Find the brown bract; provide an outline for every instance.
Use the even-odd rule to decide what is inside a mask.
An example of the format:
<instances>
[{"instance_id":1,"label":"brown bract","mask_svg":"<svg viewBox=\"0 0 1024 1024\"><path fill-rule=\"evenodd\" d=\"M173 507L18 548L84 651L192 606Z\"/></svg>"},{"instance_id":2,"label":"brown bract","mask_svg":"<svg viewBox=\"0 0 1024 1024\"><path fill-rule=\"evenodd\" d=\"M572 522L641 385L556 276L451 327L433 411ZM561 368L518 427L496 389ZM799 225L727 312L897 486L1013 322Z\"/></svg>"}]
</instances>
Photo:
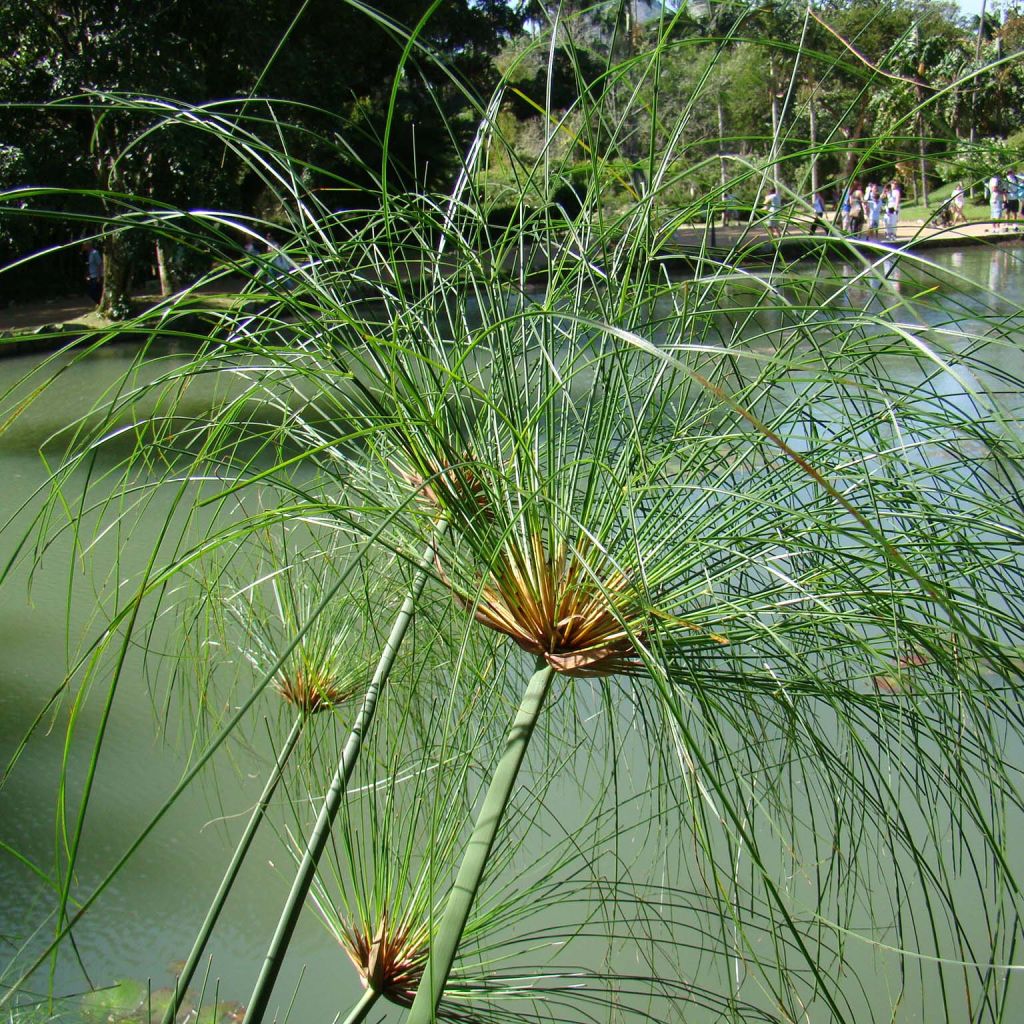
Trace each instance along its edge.
<instances>
[{"instance_id":1,"label":"brown bract","mask_svg":"<svg viewBox=\"0 0 1024 1024\"><path fill-rule=\"evenodd\" d=\"M343 702L350 694L331 678L322 674L302 669L280 676L276 682L276 689L285 700L307 715L327 710Z\"/></svg>"},{"instance_id":2,"label":"brown bract","mask_svg":"<svg viewBox=\"0 0 1024 1024\"><path fill-rule=\"evenodd\" d=\"M583 553L561 545L549 556L540 537L532 535L526 550L507 546L499 563L492 569L478 592L471 595L455 592L479 622L512 638L521 648L546 660L557 672L576 677L600 677L615 674L636 674L643 666L635 645L643 638L642 615L627 578L614 569L600 577L585 563ZM442 576L453 588L438 561Z\"/></svg>"},{"instance_id":3,"label":"brown bract","mask_svg":"<svg viewBox=\"0 0 1024 1024\"><path fill-rule=\"evenodd\" d=\"M385 913L374 934L370 935L369 928L343 925L341 934L343 947L359 973L364 985L391 1001L406 1007L411 1006L427 961L426 934L424 930L412 930L407 926L391 926Z\"/></svg>"},{"instance_id":4,"label":"brown bract","mask_svg":"<svg viewBox=\"0 0 1024 1024\"><path fill-rule=\"evenodd\" d=\"M541 535L534 531L522 545L506 540L488 572L476 578L480 586L468 588L451 579L439 550L434 558L441 578L479 622L513 639L523 649L545 660L556 672L577 677L601 677L616 674L639 674L644 668L637 646L643 642L651 614L670 621L676 626L703 633L700 626L648 609L625 574L613 567L605 554L584 538L571 547L562 541L549 552ZM416 489L419 499L445 515L464 515L470 498L489 525L496 519L480 474L473 471L471 456L466 456L465 464L455 468L444 462L427 479L418 473L395 468L404 481ZM725 643L724 638L709 633L714 642ZM452 532L458 534L458 523L451 521Z\"/></svg>"}]
</instances>

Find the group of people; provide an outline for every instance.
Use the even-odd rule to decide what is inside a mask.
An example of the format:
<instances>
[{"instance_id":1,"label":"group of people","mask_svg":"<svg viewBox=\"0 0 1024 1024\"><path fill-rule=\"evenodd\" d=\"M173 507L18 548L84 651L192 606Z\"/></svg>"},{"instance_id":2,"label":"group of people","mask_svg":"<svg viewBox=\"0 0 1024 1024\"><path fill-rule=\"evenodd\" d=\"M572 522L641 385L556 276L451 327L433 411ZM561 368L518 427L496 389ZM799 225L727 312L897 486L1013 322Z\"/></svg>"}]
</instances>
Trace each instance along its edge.
<instances>
[{"instance_id":1,"label":"group of people","mask_svg":"<svg viewBox=\"0 0 1024 1024\"><path fill-rule=\"evenodd\" d=\"M836 223L845 234L877 240L883 237L887 241L895 241L899 220L902 190L897 180L885 185L870 183L863 187L856 182L844 192L837 206ZM782 233L781 217L782 198L777 188L771 186L764 197L765 227L770 235L777 237ZM809 231L812 235L820 228L825 229L826 202L821 192L814 192L811 203L813 218Z\"/></svg>"},{"instance_id":2,"label":"group of people","mask_svg":"<svg viewBox=\"0 0 1024 1024\"><path fill-rule=\"evenodd\" d=\"M835 224L846 234L871 240L895 241L899 222L902 191L899 181L893 180L887 186L869 182L865 187L855 183L844 191L837 206ZM984 184L991 210L992 231L1021 231L1018 222L1024 220L1024 171L1018 173L1011 170L1002 175L995 174ZM948 201L934 220L941 226L955 226L967 223L966 210L967 192L962 182L957 182ZM773 185L763 199L764 225L770 235L777 237L782 234L782 195ZM814 192L811 203L813 219L809 229L812 235L825 226L826 204L821 192Z\"/></svg>"},{"instance_id":3,"label":"group of people","mask_svg":"<svg viewBox=\"0 0 1024 1024\"><path fill-rule=\"evenodd\" d=\"M871 182L863 187L856 182L844 192L838 210L841 229L846 234L871 240L878 240L884 236L884 241L896 241L902 197L902 188L895 178L886 185Z\"/></svg>"},{"instance_id":4,"label":"group of people","mask_svg":"<svg viewBox=\"0 0 1024 1024\"><path fill-rule=\"evenodd\" d=\"M990 207L991 219L993 223L992 230L1000 230L999 222L1007 220L1012 223L1012 230L1019 230L1016 223L1024 210L1024 172L1018 174L1012 170L1006 172L1004 178L995 173L989 180L986 186ZM957 185L962 194L962 187Z\"/></svg>"}]
</instances>

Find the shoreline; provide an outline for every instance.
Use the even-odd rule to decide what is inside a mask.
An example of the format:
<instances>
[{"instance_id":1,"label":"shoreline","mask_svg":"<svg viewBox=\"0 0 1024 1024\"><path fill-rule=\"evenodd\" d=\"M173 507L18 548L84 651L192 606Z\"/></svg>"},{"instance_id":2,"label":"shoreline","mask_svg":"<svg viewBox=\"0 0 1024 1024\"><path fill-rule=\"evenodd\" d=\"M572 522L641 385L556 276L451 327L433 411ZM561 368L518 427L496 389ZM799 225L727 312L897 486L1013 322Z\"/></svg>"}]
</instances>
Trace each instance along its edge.
<instances>
[{"instance_id":1,"label":"shoreline","mask_svg":"<svg viewBox=\"0 0 1024 1024\"><path fill-rule=\"evenodd\" d=\"M741 262L764 263L781 257L803 259L828 250L848 249L855 253L886 256L940 249L1024 241L1024 219L1018 230L1008 227L993 229L988 221L973 222L955 227L930 227L916 221L899 225L895 242L851 237L837 232L830 226L824 233L812 234L804 230L792 231L774 239L760 226L727 227L706 225L676 229L671 239L653 259L655 263L685 265L728 257ZM118 329L114 322L96 324L87 322L97 308L83 296L65 296L33 303L13 304L0 310L0 357L52 350L83 334ZM131 321L125 321L124 333L129 336L134 333ZM139 292L138 298L154 297L146 292Z\"/></svg>"}]
</instances>

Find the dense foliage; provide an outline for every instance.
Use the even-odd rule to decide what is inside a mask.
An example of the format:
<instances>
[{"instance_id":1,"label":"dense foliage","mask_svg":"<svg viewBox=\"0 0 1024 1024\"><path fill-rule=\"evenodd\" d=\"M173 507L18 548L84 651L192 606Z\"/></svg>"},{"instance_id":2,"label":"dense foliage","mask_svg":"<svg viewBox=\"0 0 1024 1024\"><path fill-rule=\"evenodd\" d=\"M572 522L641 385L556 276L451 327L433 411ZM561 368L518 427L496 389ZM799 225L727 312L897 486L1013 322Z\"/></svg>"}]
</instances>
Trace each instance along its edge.
<instances>
[{"instance_id":1,"label":"dense foliage","mask_svg":"<svg viewBox=\"0 0 1024 1024\"><path fill-rule=\"evenodd\" d=\"M51 202L55 219L6 217L0 241L0 263L27 252L99 233L105 238L109 310L123 306L134 276L146 273L157 236L126 241L119 232L119 193L150 197L159 206L214 206L261 214L269 200L265 183L226 146L180 127L166 110L133 115L118 106L117 97L145 94L239 110L252 94L288 102L279 119L255 102L248 107L265 137L283 136L298 163L315 161L343 204L360 206L362 190L372 187L387 122L393 173L425 184L448 178L453 167L438 155L455 151L450 136L464 140L470 126L459 119L467 88L489 89L495 75L490 60L523 19L513 6L494 0L427 5L420 0L392 3L377 16L326 0L301 4L240 0L144 5L126 2L24 4L11 0L0 4L0 28L8 53L0 62L0 189L29 185L58 190ZM73 247L7 282L9 298L63 291L82 276L81 261ZM394 96L398 117L388 121L393 82L405 49L402 26L414 27L429 10ZM447 55L448 72L421 55L437 50ZM319 142L341 136L343 147ZM162 266L172 255L160 253Z\"/></svg>"},{"instance_id":2,"label":"dense foliage","mask_svg":"<svg viewBox=\"0 0 1024 1024\"><path fill-rule=\"evenodd\" d=\"M775 185L796 191L838 191L849 179L902 177L910 192L927 200L929 186L960 179L979 180L1019 155L1002 141L1020 130L1024 75L1015 56L1023 41L1016 14L968 25L950 4L912 0L831 0L811 6L788 0L753 5L734 0L659 8L622 0L580 9L567 31L565 13L539 4L531 13L504 0L427 6L419 0L389 3L378 15L335 3L184 2L146 7L110 0L104 3L3 3L0 21L10 54L0 64L0 187L32 185L53 189L51 222L8 215L0 242L0 261L53 245L52 257L6 278L8 299L59 293L80 287L82 260L73 242L95 233L102 238L108 265L106 311L125 313L133 282L156 273L165 292L194 277L207 258L161 242L159 233L127 237L116 199L83 199L83 190L150 196L156 204L218 207L276 219L272 188L229 146L185 130L165 110L132 116L116 109L115 95L145 94L248 111L260 136L284 138L291 152L346 208L370 204L380 173L403 185L449 183L456 168L452 161L475 120L473 95L487 93L501 71L508 71L499 116L519 155L537 154L549 117L576 122L591 103L611 112L635 94L641 110L659 109L660 125L648 124L644 115L599 130L614 136L620 161L605 174L608 198L631 201L646 175L637 158L674 126L687 167L676 205L729 180L735 199L755 204L757 187L737 172L737 162L804 154ZM588 170L586 151L565 154L555 200L572 205ZM504 208L510 168L494 161L482 179L495 206ZM642 55L667 32L656 101ZM559 17L564 35L549 55L533 45L533 36ZM287 113L273 114L245 98L254 94L289 101ZM612 77L606 71L626 59L634 63ZM441 72L429 54L443 54L448 69ZM416 29L405 57L404 30Z\"/></svg>"}]
</instances>

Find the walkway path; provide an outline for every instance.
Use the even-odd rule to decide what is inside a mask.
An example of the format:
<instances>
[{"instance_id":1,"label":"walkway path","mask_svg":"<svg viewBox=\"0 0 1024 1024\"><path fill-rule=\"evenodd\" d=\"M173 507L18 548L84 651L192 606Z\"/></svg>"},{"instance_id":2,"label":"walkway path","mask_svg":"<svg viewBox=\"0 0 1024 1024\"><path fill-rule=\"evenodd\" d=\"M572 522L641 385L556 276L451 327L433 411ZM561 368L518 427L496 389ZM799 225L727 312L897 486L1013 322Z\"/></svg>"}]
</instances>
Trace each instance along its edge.
<instances>
[{"instance_id":1,"label":"walkway path","mask_svg":"<svg viewBox=\"0 0 1024 1024\"><path fill-rule=\"evenodd\" d=\"M95 305L84 296L70 296L31 303L12 304L0 310L0 332L27 331L52 325L60 324L79 319L95 309Z\"/></svg>"},{"instance_id":2,"label":"walkway path","mask_svg":"<svg viewBox=\"0 0 1024 1024\"><path fill-rule=\"evenodd\" d=\"M0 334L29 332L71 323L94 311L95 307L85 296L71 296L32 303L13 305L0 309ZM916 250L940 246L970 245L1018 239L1024 240L1024 232L1004 230L993 232L988 222L971 223L954 229L939 229L922 226L920 222L911 221L900 225L897 234L897 245L910 245ZM767 242L768 234L759 227L715 227L715 244L718 249L728 248L740 241L750 244ZM683 249L700 248L708 234L702 225L678 230L673 237L673 244ZM784 238L808 237L801 231L791 230Z\"/></svg>"},{"instance_id":3,"label":"walkway path","mask_svg":"<svg viewBox=\"0 0 1024 1024\"><path fill-rule=\"evenodd\" d=\"M1024 239L1024 220L1018 233L1009 228L992 231L991 222L973 222L953 228L937 228L925 226L921 222L912 220L899 224L895 245L911 247L916 250L938 247L983 244L988 242ZM715 227L715 246L720 249L729 248L741 241L751 245L768 240L767 232L758 227L752 228L744 225L736 227ZM699 248L709 236L704 224L678 230L673 234L673 243L683 248ZM786 240L822 238L822 234L809 236L803 225L798 230L792 226L782 238Z\"/></svg>"}]
</instances>

